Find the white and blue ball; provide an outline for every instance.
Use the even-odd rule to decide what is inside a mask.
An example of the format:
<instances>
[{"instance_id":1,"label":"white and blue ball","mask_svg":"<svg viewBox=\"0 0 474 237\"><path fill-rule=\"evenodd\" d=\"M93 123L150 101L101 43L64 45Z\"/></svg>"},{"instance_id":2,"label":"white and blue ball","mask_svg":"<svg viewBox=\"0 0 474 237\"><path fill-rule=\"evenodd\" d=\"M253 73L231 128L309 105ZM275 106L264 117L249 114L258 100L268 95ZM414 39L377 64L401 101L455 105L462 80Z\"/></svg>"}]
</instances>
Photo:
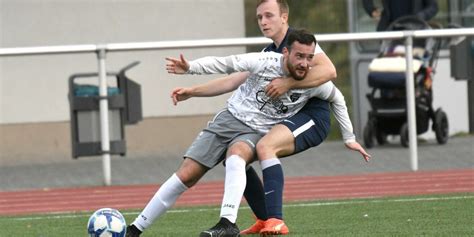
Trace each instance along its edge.
<instances>
[{"instance_id":1,"label":"white and blue ball","mask_svg":"<svg viewBox=\"0 0 474 237\"><path fill-rule=\"evenodd\" d=\"M93 213L90 217L88 223L87 230L88 228L88 233L90 237L125 237L126 231L126 222L122 214L117 210L110 208L102 208Z\"/></svg>"}]
</instances>

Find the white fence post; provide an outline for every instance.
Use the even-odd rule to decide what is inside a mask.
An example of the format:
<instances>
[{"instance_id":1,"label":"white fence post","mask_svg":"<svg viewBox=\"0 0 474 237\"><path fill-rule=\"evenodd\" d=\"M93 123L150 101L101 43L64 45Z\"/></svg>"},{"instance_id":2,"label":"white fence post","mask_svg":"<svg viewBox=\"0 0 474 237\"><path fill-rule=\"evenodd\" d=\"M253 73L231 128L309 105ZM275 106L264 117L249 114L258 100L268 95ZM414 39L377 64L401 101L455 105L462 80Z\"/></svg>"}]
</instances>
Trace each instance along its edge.
<instances>
[{"instance_id":1,"label":"white fence post","mask_svg":"<svg viewBox=\"0 0 474 237\"><path fill-rule=\"evenodd\" d=\"M106 66L105 62L106 54L105 47L98 47L97 54L98 58L99 80L99 94L100 100L99 104L100 114L100 126L101 146L103 169L104 181L104 185L109 186L111 185L111 172L110 149L109 124L109 117L107 85L107 79Z\"/></svg>"},{"instance_id":2,"label":"white fence post","mask_svg":"<svg viewBox=\"0 0 474 237\"><path fill-rule=\"evenodd\" d=\"M409 31L410 32L405 32L406 37L405 40L405 44L406 70L406 87L407 111L408 135L410 154L411 168L414 172L418 170L418 163L417 140L416 113L415 102L415 91L413 65L413 32Z\"/></svg>"}]
</instances>

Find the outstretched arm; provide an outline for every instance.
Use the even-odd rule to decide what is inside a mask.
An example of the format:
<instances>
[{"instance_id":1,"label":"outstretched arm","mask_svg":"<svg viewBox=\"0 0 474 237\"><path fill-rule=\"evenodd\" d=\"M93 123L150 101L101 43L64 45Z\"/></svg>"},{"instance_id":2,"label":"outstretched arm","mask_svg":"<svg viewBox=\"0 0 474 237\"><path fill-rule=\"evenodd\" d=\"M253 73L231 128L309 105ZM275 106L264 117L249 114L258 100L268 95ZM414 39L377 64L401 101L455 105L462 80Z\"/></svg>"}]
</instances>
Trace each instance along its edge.
<instances>
[{"instance_id":1,"label":"outstretched arm","mask_svg":"<svg viewBox=\"0 0 474 237\"><path fill-rule=\"evenodd\" d=\"M219 95L235 90L245 81L249 74L245 69L250 69L252 68L248 62L252 60L252 57L248 54L236 55L225 57L205 57L189 62L181 54L179 59L170 57L165 58L168 62L166 65L166 69L168 73L177 74L203 74L224 73L228 72L241 71L241 72L231 74L228 76L213 80L206 83L186 88L180 87L173 90L171 94L171 97L175 105L180 101L186 100L192 97L207 97Z\"/></svg>"},{"instance_id":2,"label":"outstretched arm","mask_svg":"<svg viewBox=\"0 0 474 237\"><path fill-rule=\"evenodd\" d=\"M184 74L188 71L190 66L188 61L184 58L183 54L180 54L180 59L169 57L164 58L169 62L166 65L166 69L168 73L175 74Z\"/></svg>"},{"instance_id":3,"label":"outstretched arm","mask_svg":"<svg viewBox=\"0 0 474 237\"><path fill-rule=\"evenodd\" d=\"M237 72L239 73L234 73L227 76L212 80L205 83L190 87L186 88L181 88L183 87L176 88L172 91L171 96L174 105L177 105L178 102L186 100L192 97L210 97L219 95L227 93L232 91L238 88L247 78L249 73L247 72Z\"/></svg>"},{"instance_id":4,"label":"outstretched arm","mask_svg":"<svg viewBox=\"0 0 474 237\"><path fill-rule=\"evenodd\" d=\"M328 101L332 102L330 104L336 119L338 121L344 141L346 147L351 150L358 151L367 162L369 161L371 157L365 150L356 140L355 134L353 132L353 127L348 113L347 108L344 97L337 87L333 86L333 90L330 97L329 96Z\"/></svg>"},{"instance_id":5,"label":"outstretched arm","mask_svg":"<svg viewBox=\"0 0 474 237\"><path fill-rule=\"evenodd\" d=\"M302 88L309 88L316 87L326 82L336 79L337 75L336 70L332 62L329 58L325 53L321 52L322 53L315 54L312 61L312 66L304 80L297 81L291 78L281 78L275 79L266 87L266 91L267 95L273 98L278 97L286 92L291 89Z\"/></svg>"},{"instance_id":6,"label":"outstretched arm","mask_svg":"<svg viewBox=\"0 0 474 237\"><path fill-rule=\"evenodd\" d=\"M251 72L255 70L259 65L259 59L262 54L256 53L249 53L243 54L220 57L209 56L197 59L189 62L181 54L179 59L170 57L165 58L168 62L166 65L166 69L168 73L177 74L228 74L236 72L243 72L247 71Z\"/></svg>"}]
</instances>

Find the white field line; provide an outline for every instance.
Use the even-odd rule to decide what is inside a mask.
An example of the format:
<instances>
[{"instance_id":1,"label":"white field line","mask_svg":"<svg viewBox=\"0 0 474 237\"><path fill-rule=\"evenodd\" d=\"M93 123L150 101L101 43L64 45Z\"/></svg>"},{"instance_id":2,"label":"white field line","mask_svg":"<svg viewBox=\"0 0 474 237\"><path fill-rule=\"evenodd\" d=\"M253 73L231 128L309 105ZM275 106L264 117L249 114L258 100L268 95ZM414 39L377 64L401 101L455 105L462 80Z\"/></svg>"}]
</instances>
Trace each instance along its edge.
<instances>
[{"instance_id":1,"label":"white field line","mask_svg":"<svg viewBox=\"0 0 474 237\"><path fill-rule=\"evenodd\" d=\"M344 201L322 202L309 203L289 204L285 204L284 207L297 207L330 206L344 205L363 204L379 203L392 202L415 202L438 201L444 201L466 199L474 199L474 195L470 196L463 196L441 197L412 198L389 199L379 200L381 199L365 200L354 200ZM65 213L61 215L45 216L31 217L27 217L11 218L12 220L19 221L44 220L47 219L74 218L90 217L90 213L84 214L79 213L77 214L69 214ZM170 210L166 213L177 213L198 212L213 211L220 210L220 208L210 207L211 208L193 209L188 209ZM138 215L140 212L121 212L125 216L134 215ZM239 209L249 209L249 207L245 206Z\"/></svg>"}]
</instances>

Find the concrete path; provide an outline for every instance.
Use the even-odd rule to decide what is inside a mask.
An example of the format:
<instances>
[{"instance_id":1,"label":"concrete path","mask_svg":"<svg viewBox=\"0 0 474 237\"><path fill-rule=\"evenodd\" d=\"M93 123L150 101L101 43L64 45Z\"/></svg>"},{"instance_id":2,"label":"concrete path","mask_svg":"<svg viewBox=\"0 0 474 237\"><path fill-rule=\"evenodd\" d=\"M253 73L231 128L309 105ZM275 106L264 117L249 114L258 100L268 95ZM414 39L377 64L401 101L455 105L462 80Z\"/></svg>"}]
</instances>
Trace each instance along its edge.
<instances>
[{"instance_id":1,"label":"concrete path","mask_svg":"<svg viewBox=\"0 0 474 237\"><path fill-rule=\"evenodd\" d=\"M303 153L282 160L286 177L309 176L328 176L411 171L410 165L409 150L400 146L398 141L385 146L377 146L369 151L373 157L372 161L368 163L364 162L361 156L357 153L347 150L341 142L330 141ZM0 191L5 191L67 187L84 187L99 186L103 184L102 162L101 157L91 157L75 160L68 158L48 163L34 161L11 164L7 166L0 166ZM181 154L152 154L138 155L130 154L126 157L112 157L112 185L161 184L176 170L182 160ZM419 171L465 169L474 169L474 136L451 138L446 145L439 145L434 141L419 142ZM222 180L224 176L224 167L220 165L205 176L204 181L211 181Z\"/></svg>"}]
</instances>

